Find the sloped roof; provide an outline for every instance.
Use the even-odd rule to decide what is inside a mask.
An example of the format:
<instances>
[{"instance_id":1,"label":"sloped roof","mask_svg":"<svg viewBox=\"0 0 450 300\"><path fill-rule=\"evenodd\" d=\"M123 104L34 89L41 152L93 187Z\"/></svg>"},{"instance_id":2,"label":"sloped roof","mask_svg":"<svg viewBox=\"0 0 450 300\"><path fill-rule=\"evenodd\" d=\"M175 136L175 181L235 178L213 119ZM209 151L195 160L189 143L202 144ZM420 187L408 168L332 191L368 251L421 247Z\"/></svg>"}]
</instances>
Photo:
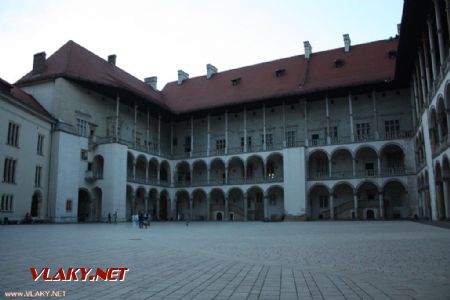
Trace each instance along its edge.
<instances>
[{"instance_id":1,"label":"sloped roof","mask_svg":"<svg viewBox=\"0 0 450 300\"><path fill-rule=\"evenodd\" d=\"M38 74L29 73L20 79L16 84L26 84L59 76L126 90L144 99L177 113L182 113L293 95L304 95L311 93L367 84L374 84L394 79L395 67L395 60L389 58L389 52L397 49L398 39L390 39L352 46L349 52L345 53L343 48L313 53L309 61L302 55L277 60L217 73L209 79L204 76L187 79L180 85L175 82L168 83L161 92L156 91L138 79L72 41L67 43L46 60L43 72ZM277 77L274 71L284 69L283 76ZM338 68L334 65L337 59L342 61L342 67ZM231 80L240 78L239 84L232 85Z\"/></svg>"},{"instance_id":2,"label":"sloped roof","mask_svg":"<svg viewBox=\"0 0 450 300\"><path fill-rule=\"evenodd\" d=\"M71 40L70 40L46 60L43 72L35 74L31 71L23 77L16 83L20 85L36 81L57 77L65 77L111 87L125 90L133 93L156 104L163 106L160 92L154 90L143 82L135 77L116 66L115 66Z\"/></svg>"},{"instance_id":3,"label":"sloped roof","mask_svg":"<svg viewBox=\"0 0 450 300\"><path fill-rule=\"evenodd\" d=\"M209 79L204 76L188 79L180 85L175 82L168 83L162 91L164 101L170 108L179 113L235 104L293 95L298 95L350 86L354 86L381 82L394 79L395 67L395 59L389 59L389 52L397 49L398 39L390 39L352 46L349 52L345 53L343 48L335 49L311 54L309 66L303 55L286 58L218 73ZM277 77L275 71L285 69L283 76ZM334 65L337 59L342 61L342 67L338 68ZM239 83L233 87L231 80L240 78Z\"/></svg>"},{"instance_id":4,"label":"sloped roof","mask_svg":"<svg viewBox=\"0 0 450 300\"><path fill-rule=\"evenodd\" d=\"M4 80L0 78L0 84L2 85L4 92L11 95L16 100L17 100L23 104L24 104L33 110L41 114L46 117L53 119L53 118L50 114L34 97L15 86L10 84Z\"/></svg>"}]
</instances>

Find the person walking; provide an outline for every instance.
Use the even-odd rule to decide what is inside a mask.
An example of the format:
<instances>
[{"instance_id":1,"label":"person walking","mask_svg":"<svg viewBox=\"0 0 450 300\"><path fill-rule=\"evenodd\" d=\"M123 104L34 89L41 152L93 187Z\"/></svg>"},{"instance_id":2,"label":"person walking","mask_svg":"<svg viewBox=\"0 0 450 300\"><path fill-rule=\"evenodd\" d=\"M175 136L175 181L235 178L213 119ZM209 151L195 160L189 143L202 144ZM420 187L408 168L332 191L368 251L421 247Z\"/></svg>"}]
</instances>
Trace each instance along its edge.
<instances>
[{"instance_id":1,"label":"person walking","mask_svg":"<svg viewBox=\"0 0 450 300\"><path fill-rule=\"evenodd\" d=\"M117 209L114 213L114 224L117 224Z\"/></svg>"},{"instance_id":2,"label":"person walking","mask_svg":"<svg viewBox=\"0 0 450 300\"><path fill-rule=\"evenodd\" d=\"M140 211L138 216L139 228L142 229L143 227L144 219L144 215L142 211Z\"/></svg>"},{"instance_id":3,"label":"person walking","mask_svg":"<svg viewBox=\"0 0 450 300\"><path fill-rule=\"evenodd\" d=\"M111 213L108 213L108 223L111 223Z\"/></svg>"}]
</instances>

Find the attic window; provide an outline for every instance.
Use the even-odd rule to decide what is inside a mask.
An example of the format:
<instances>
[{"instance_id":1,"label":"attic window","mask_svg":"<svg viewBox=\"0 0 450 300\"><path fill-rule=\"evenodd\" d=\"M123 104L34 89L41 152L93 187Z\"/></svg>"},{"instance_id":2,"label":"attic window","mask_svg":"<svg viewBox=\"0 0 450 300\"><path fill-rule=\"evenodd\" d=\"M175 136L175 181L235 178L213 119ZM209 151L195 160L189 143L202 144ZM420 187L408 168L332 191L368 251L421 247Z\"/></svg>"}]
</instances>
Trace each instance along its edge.
<instances>
[{"instance_id":1,"label":"attic window","mask_svg":"<svg viewBox=\"0 0 450 300\"><path fill-rule=\"evenodd\" d=\"M285 69L277 69L275 72L276 77L282 77L284 75L285 71Z\"/></svg>"},{"instance_id":2,"label":"attic window","mask_svg":"<svg viewBox=\"0 0 450 300\"><path fill-rule=\"evenodd\" d=\"M233 86L237 86L240 82L241 78L239 77L237 78L231 79L231 82Z\"/></svg>"},{"instance_id":3,"label":"attic window","mask_svg":"<svg viewBox=\"0 0 450 300\"><path fill-rule=\"evenodd\" d=\"M344 64L344 60L342 59L336 59L334 62L335 67L338 68L342 68Z\"/></svg>"},{"instance_id":4,"label":"attic window","mask_svg":"<svg viewBox=\"0 0 450 300\"><path fill-rule=\"evenodd\" d=\"M388 55L389 59L394 60L396 59L397 55L397 51L393 50L392 50L388 52Z\"/></svg>"}]
</instances>

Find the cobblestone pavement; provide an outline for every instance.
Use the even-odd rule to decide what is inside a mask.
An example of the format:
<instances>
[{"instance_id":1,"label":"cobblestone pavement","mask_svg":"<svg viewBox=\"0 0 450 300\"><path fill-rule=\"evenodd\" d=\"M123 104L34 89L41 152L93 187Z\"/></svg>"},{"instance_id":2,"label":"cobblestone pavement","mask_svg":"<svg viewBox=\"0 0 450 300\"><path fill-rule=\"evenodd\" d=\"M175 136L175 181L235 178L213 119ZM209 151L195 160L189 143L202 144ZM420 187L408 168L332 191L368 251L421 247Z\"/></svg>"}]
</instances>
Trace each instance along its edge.
<instances>
[{"instance_id":1,"label":"cobblestone pavement","mask_svg":"<svg viewBox=\"0 0 450 300\"><path fill-rule=\"evenodd\" d=\"M1 297L7 291L66 290L66 299L307 299L450 299L450 230L406 221L377 221L367 222L305 222L263 223L258 222L200 223L192 222L188 228L182 223L155 223L147 230L134 228L129 224L89 224L0 226L0 285ZM82 267L130 267L124 282L33 282L29 267L50 267L53 273L57 268Z\"/></svg>"}]
</instances>

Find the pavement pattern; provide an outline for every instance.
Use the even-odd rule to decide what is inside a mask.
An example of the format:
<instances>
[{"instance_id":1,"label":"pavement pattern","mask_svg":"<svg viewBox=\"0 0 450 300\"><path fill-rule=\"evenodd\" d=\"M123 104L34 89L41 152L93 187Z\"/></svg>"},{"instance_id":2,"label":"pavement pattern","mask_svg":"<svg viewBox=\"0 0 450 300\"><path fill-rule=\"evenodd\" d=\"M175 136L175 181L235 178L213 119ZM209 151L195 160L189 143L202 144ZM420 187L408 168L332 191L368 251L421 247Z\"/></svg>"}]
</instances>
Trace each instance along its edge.
<instances>
[{"instance_id":1,"label":"pavement pattern","mask_svg":"<svg viewBox=\"0 0 450 300\"><path fill-rule=\"evenodd\" d=\"M0 297L5 297L5 292L16 291L66 291L65 299L373 299L450 299L450 230L408 221L324 221L320 222L286 222L274 223L252 222L191 222L188 227L182 222L155 222L147 229L133 228L130 223L114 224L17 225L0 226ZM41 268L49 266L54 273L58 268L81 267L101 268L114 267L126 267L130 269L123 282L33 282L29 267Z\"/></svg>"}]
</instances>

